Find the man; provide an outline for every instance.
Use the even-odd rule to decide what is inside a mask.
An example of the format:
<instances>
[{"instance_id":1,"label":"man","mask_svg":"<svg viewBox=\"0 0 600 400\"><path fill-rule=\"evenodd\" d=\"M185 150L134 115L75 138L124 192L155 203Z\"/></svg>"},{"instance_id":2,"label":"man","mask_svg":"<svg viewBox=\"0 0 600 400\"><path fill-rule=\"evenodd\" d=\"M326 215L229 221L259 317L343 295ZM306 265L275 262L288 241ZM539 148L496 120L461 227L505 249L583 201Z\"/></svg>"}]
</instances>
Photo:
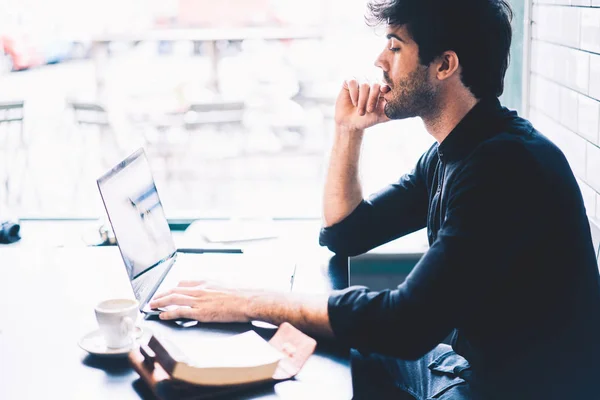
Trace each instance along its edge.
<instances>
[{"instance_id":1,"label":"man","mask_svg":"<svg viewBox=\"0 0 600 400\"><path fill-rule=\"evenodd\" d=\"M595 381L600 379L600 293L599 276L581 193L563 153L526 121L499 105L511 42L510 9L504 0L395 0L370 3L370 22L387 26L387 44L375 64L383 70L384 84L360 84L354 80L345 82L336 102L336 130L325 191L323 228L319 242L340 255L354 255L427 226L430 248L402 284L395 289L376 292L357 286L322 297L248 292L186 284L153 301L153 308L173 304L191 306L162 314L162 318L188 317L206 321L232 321L265 320L278 324L286 320L306 331L335 338L352 348L355 398L534 399L584 399L600 397ZM377 123L419 116L436 142L419 160L413 172L364 201L358 178L359 153L365 129ZM451 346L440 343L451 334Z\"/></svg>"}]
</instances>

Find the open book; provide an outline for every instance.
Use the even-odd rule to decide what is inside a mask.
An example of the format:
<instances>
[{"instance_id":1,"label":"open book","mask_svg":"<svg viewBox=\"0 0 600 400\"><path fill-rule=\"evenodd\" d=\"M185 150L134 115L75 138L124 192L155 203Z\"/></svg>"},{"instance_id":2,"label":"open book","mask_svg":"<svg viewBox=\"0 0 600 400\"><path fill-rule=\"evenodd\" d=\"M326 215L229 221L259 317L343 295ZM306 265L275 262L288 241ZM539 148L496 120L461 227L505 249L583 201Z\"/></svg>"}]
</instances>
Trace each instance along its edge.
<instances>
[{"instance_id":1,"label":"open book","mask_svg":"<svg viewBox=\"0 0 600 400\"><path fill-rule=\"evenodd\" d=\"M193 346L181 348L163 339L159 341L156 337L151 338L149 345L154 351L158 360L165 370L172 378L194 384L218 386L225 385L234 385L260 381L271 379L283 354L269 344L253 330L227 338L207 339L201 340Z\"/></svg>"},{"instance_id":2,"label":"open book","mask_svg":"<svg viewBox=\"0 0 600 400\"><path fill-rule=\"evenodd\" d=\"M201 339L196 342L189 342L184 345L175 343L153 336L147 345L143 345L129 354L129 359L136 370L159 398L185 397L191 394L196 398L213 397L220 393L228 393L259 385L265 385L292 378L297 374L316 347L316 341L301 332L288 323L283 323L269 342L255 332L251 331L225 338L209 339Z\"/></svg>"}]
</instances>

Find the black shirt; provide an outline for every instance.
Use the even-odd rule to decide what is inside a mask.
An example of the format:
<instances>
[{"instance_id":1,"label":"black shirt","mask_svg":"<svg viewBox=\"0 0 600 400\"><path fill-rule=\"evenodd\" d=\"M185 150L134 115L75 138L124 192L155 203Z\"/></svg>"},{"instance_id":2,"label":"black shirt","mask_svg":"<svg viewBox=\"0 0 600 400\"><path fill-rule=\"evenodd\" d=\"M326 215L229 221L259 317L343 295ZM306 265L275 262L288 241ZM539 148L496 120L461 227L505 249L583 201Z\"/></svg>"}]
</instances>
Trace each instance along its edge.
<instances>
[{"instance_id":1,"label":"black shirt","mask_svg":"<svg viewBox=\"0 0 600 400\"><path fill-rule=\"evenodd\" d=\"M474 373L491 393L512 398L559 398L562 389L573 398L575 387L587 393L594 381L600 381L600 289L598 269L581 192L566 159L559 149L514 112L502 107L496 98L479 101L439 146L435 144L420 158L413 172L364 201L342 222L321 230L320 243L339 255L355 255L427 226L430 247L403 283L395 289L376 292L363 287L353 287L333 293L329 300L329 317L336 338L353 348L409 359L419 358L452 333L452 348L469 361Z\"/></svg>"}]
</instances>

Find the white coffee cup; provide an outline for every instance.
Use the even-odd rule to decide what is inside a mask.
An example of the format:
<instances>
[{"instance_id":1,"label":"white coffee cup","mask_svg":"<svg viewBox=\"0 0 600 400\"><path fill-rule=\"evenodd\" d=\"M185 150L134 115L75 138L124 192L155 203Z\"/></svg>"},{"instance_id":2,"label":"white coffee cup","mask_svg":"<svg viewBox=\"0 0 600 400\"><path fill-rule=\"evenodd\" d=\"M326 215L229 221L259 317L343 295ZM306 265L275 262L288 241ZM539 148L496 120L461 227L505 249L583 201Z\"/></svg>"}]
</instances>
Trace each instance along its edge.
<instances>
[{"instance_id":1,"label":"white coffee cup","mask_svg":"<svg viewBox=\"0 0 600 400\"><path fill-rule=\"evenodd\" d=\"M133 343L134 339L135 324L139 313L139 304L137 300L129 299L111 299L100 302L95 308L96 317L101 331L103 335L108 348L121 348L129 346Z\"/></svg>"}]
</instances>

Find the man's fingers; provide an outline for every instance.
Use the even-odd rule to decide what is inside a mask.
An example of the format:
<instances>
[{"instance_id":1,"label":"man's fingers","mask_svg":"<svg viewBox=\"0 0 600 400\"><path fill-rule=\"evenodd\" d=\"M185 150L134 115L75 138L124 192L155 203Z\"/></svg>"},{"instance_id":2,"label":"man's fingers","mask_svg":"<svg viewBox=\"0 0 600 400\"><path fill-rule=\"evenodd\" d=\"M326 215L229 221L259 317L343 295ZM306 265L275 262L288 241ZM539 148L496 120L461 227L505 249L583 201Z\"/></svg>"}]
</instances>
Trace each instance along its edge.
<instances>
[{"instance_id":1,"label":"man's fingers","mask_svg":"<svg viewBox=\"0 0 600 400\"><path fill-rule=\"evenodd\" d=\"M193 280L183 280L185 281L181 281L178 283L178 287L190 287L203 285L207 284L207 281Z\"/></svg>"},{"instance_id":2,"label":"man's fingers","mask_svg":"<svg viewBox=\"0 0 600 400\"><path fill-rule=\"evenodd\" d=\"M159 299L173 293L191 294L196 291L190 290L199 287L208 289L209 285L208 281L182 281L178 283L178 286L162 292L156 294L153 298L154 300Z\"/></svg>"},{"instance_id":3,"label":"man's fingers","mask_svg":"<svg viewBox=\"0 0 600 400\"><path fill-rule=\"evenodd\" d=\"M355 79L351 79L346 82L346 86L347 86L352 103L356 108L357 104L359 95L359 87L358 83Z\"/></svg>"},{"instance_id":4,"label":"man's fingers","mask_svg":"<svg viewBox=\"0 0 600 400\"><path fill-rule=\"evenodd\" d=\"M385 120L389 121L389 119L385 113L385 109L386 101L383 99L379 99L376 110L377 114L381 115Z\"/></svg>"},{"instance_id":5,"label":"man's fingers","mask_svg":"<svg viewBox=\"0 0 600 400\"><path fill-rule=\"evenodd\" d=\"M366 82L360 83L355 79L350 79L345 81L344 82L344 88L348 90L351 101L353 106L357 107L359 115L364 115L368 112L374 112L378 107L379 97L383 94L388 93L391 89L387 84L379 83L375 83L372 85Z\"/></svg>"},{"instance_id":6,"label":"man's fingers","mask_svg":"<svg viewBox=\"0 0 600 400\"><path fill-rule=\"evenodd\" d=\"M364 83L360 85L359 92L358 101L356 106L358 111L359 115L363 116L366 112L367 102L369 98L369 94L370 86L368 83Z\"/></svg>"},{"instance_id":7,"label":"man's fingers","mask_svg":"<svg viewBox=\"0 0 600 400\"><path fill-rule=\"evenodd\" d=\"M170 290L163 291L159 293L157 293L153 296L152 301L162 298L168 295L172 294L172 289L168 289Z\"/></svg>"},{"instance_id":8,"label":"man's fingers","mask_svg":"<svg viewBox=\"0 0 600 400\"><path fill-rule=\"evenodd\" d=\"M380 88L381 88L379 84L375 83L370 88L369 95L367 103L366 110L369 113L373 112L376 108L379 97L381 93L380 92Z\"/></svg>"},{"instance_id":9,"label":"man's fingers","mask_svg":"<svg viewBox=\"0 0 600 400\"><path fill-rule=\"evenodd\" d=\"M153 298L153 300L157 300L165 297L171 294L177 293L184 294L188 294L188 292L182 290L188 290L191 288L185 287L175 287L170 289L156 294Z\"/></svg>"},{"instance_id":10,"label":"man's fingers","mask_svg":"<svg viewBox=\"0 0 600 400\"><path fill-rule=\"evenodd\" d=\"M183 294L174 293L176 294L170 294L150 302L150 307L154 309L173 305L184 306L193 306L196 300L194 297Z\"/></svg>"},{"instance_id":11,"label":"man's fingers","mask_svg":"<svg viewBox=\"0 0 600 400\"><path fill-rule=\"evenodd\" d=\"M192 286L180 286L174 287L164 292L155 295L149 305L153 308L156 301L162 300L172 295L183 295L192 298L197 299L202 296L207 292L213 292L220 289L220 287L214 286L210 286L208 283L204 282L204 284Z\"/></svg>"},{"instance_id":12,"label":"man's fingers","mask_svg":"<svg viewBox=\"0 0 600 400\"><path fill-rule=\"evenodd\" d=\"M187 318L194 319L195 311L194 309L186 307L181 307L176 309L159 313L159 318L163 320L169 320L183 318Z\"/></svg>"},{"instance_id":13,"label":"man's fingers","mask_svg":"<svg viewBox=\"0 0 600 400\"><path fill-rule=\"evenodd\" d=\"M159 292L161 293L157 293L153 296L152 301L156 300L163 297L167 295L167 292Z\"/></svg>"},{"instance_id":14,"label":"man's fingers","mask_svg":"<svg viewBox=\"0 0 600 400\"><path fill-rule=\"evenodd\" d=\"M384 100L378 96L377 96L375 104L369 112L372 112L379 113L379 110L381 110L380 105L382 103L384 103Z\"/></svg>"},{"instance_id":15,"label":"man's fingers","mask_svg":"<svg viewBox=\"0 0 600 400\"><path fill-rule=\"evenodd\" d=\"M196 297L200 295L203 289L204 288L200 288L197 286L193 286L195 287L176 287L169 290L168 294L178 294L185 295L193 297Z\"/></svg>"}]
</instances>

